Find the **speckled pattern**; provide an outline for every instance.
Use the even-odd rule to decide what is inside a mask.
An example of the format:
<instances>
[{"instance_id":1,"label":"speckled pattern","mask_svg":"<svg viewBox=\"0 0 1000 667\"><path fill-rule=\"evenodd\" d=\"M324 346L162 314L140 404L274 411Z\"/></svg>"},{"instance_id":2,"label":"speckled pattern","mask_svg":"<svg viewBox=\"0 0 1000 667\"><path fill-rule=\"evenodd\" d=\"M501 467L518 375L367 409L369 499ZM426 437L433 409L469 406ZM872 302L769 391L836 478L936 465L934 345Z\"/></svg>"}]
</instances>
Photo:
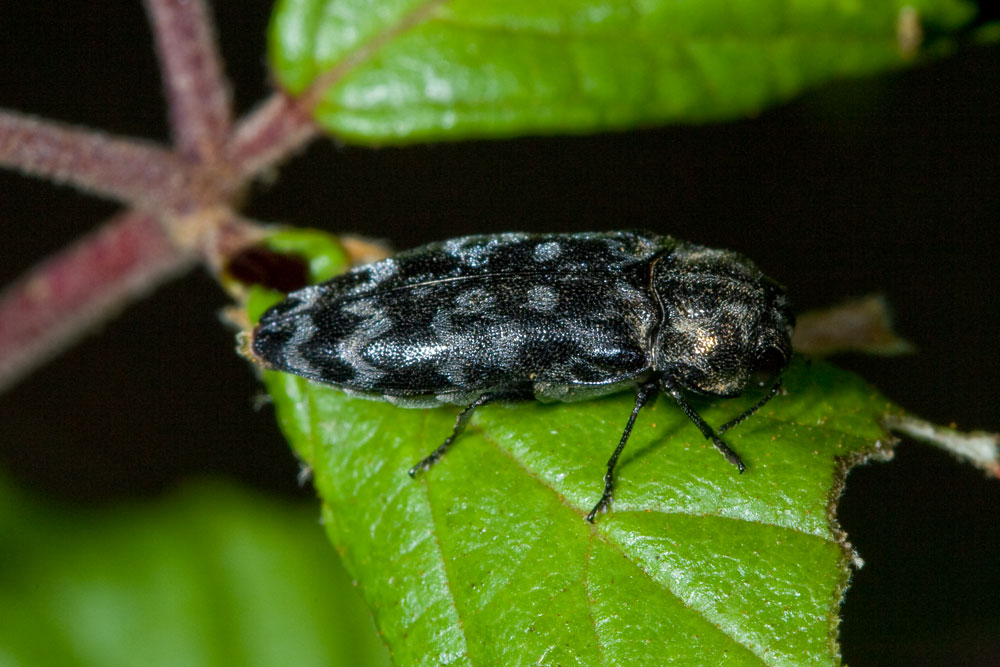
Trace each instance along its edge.
<instances>
[{"instance_id":1,"label":"speckled pattern","mask_svg":"<svg viewBox=\"0 0 1000 667\"><path fill-rule=\"evenodd\" d=\"M661 378L698 393L720 396L740 395L761 365L780 371L790 356L791 319L783 290L740 254L694 245L651 233L626 231L564 234L503 234L468 236L422 246L292 294L265 313L253 335L253 351L266 365L364 396L415 407L446 403L468 405L484 394L563 401L586 399Z\"/></svg>"},{"instance_id":2,"label":"speckled pattern","mask_svg":"<svg viewBox=\"0 0 1000 667\"><path fill-rule=\"evenodd\" d=\"M733 252L711 249L644 232L477 235L426 245L294 293L263 315L250 343L255 355L266 365L370 398L412 407L452 403L465 406L445 442L409 470L412 475L433 465L454 442L477 407L499 400L573 401L632 388L637 400L609 462L602 497L586 517L589 522L610 503L613 489L613 471L641 408L661 389L668 393L718 451L742 472L746 466L718 435L753 413L778 391L778 381L764 399L716 431L688 404L683 391L723 397L739 396L758 375L779 375L790 359L792 320L783 288L764 276L750 261Z\"/></svg>"}]
</instances>

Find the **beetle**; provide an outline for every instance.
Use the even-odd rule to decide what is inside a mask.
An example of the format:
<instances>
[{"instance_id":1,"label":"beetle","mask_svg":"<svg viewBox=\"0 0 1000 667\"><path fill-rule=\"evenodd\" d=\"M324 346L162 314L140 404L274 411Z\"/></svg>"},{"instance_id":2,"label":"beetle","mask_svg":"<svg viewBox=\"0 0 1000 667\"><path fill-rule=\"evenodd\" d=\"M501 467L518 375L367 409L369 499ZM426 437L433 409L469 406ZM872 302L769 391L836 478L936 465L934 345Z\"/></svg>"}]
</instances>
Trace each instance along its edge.
<instances>
[{"instance_id":1,"label":"beetle","mask_svg":"<svg viewBox=\"0 0 1000 667\"><path fill-rule=\"evenodd\" d=\"M750 260L734 252L709 248L642 230L559 234L508 233L467 236L421 246L387 259L353 269L326 282L296 291L264 313L251 335L250 353L266 368L292 373L363 397L415 408L455 403L463 408L444 442L409 470L411 476L432 466L448 450L478 407L497 401L577 401L632 388L636 402L608 464L601 498L586 517L589 522L611 502L615 466L643 406L660 391L667 392L708 441L742 473L746 465L719 436L754 413L780 390L780 375L790 359L793 319L784 288L764 275ZM725 398L740 396L756 379L763 386L771 382L770 390L755 405L714 431L691 406L686 394Z\"/></svg>"}]
</instances>

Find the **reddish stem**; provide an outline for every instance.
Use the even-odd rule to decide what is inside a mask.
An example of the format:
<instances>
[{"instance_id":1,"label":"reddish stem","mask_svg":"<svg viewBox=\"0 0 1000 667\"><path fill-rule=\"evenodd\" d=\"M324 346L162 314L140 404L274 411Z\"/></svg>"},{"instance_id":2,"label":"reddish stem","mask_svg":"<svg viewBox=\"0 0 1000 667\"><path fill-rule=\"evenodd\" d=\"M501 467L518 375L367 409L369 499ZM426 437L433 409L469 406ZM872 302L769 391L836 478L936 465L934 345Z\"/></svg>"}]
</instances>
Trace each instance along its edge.
<instances>
[{"instance_id":1,"label":"reddish stem","mask_svg":"<svg viewBox=\"0 0 1000 667\"><path fill-rule=\"evenodd\" d=\"M274 166L305 145L319 133L319 129L309 113L301 107L298 101L278 91L240 121L225 150L226 161L236 172L238 178L249 180L263 171Z\"/></svg>"},{"instance_id":2,"label":"reddish stem","mask_svg":"<svg viewBox=\"0 0 1000 667\"><path fill-rule=\"evenodd\" d=\"M11 111L0 111L0 165L74 186L125 203L137 209L114 219L110 224L34 269L0 295L0 392L71 343L88 328L117 312L122 306L200 260L218 272L232 254L261 237L259 226L234 214L233 205L247 181L301 147L319 132L304 103L277 93L233 129L230 96L215 43L212 22L204 0L145 0L157 45L176 146L174 150L42 120Z\"/></svg>"},{"instance_id":3,"label":"reddish stem","mask_svg":"<svg viewBox=\"0 0 1000 667\"><path fill-rule=\"evenodd\" d=\"M216 46L215 32L210 13L203 0L145 0L152 27L163 77L166 96L170 109L170 122L177 151L187 160L215 161L223 142L231 130L232 110L229 87L223 73L222 61Z\"/></svg>"},{"instance_id":4,"label":"reddish stem","mask_svg":"<svg viewBox=\"0 0 1000 667\"><path fill-rule=\"evenodd\" d=\"M147 215L131 212L116 216L104 227L40 264L0 294L0 391L5 389L64 349L90 328L106 319L109 313L152 290L157 285L191 267L196 262L194 257L180 252L167 237L156 220Z\"/></svg>"},{"instance_id":5,"label":"reddish stem","mask_svg":"<svg viewBox=\"0 0 1000 667\"><path fill-rule=\"evenodd\" d=\"M91 193L131 204L149 210L161 210L175 208L179 194L188 189L183 162L167 150L138 140L120 138L94 131L42 120L12 111L0 111L0 166L7 166L29 175L44 177L56 182L67 183Z\"/></svg>"}]
</instances>

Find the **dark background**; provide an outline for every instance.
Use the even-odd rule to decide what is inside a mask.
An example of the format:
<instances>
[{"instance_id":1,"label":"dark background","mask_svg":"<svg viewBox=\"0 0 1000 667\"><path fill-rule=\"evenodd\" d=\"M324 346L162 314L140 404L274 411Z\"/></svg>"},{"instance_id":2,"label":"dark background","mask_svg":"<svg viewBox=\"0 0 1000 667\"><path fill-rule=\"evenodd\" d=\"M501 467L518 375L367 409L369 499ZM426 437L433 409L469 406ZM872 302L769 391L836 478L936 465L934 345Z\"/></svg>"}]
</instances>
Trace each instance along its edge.
<instances>
[{"instance_id":1,"label":"dark background","mask_svg":"<svg viewBox=\"0 0 1000 667\"><path fill-rule=\"evenodd\" d=\"M1000 431L997 401L998 251L996 225L1000 208L1000 49L966 46L951 58L890 76L831 84L757 118L721 125L642 131L594 137L529 139L373 150L318 143L282 170L280 181L257 188L247 212L256 218L383 237L400 249L447 236L486 231L645 228L744 253L787 287L800 309L820 307L853 295L882 290L896 309L898 329L920 349L908 358L841 358L903 406L935 422ZM0 469L12 472L21 483L74 504L100 505L123 498L156 496L191 475L224 475L271 492L310 497L295 485L297 466L278 432L270 409L253 410L260 387L216 314L227 301L212 279L197 271L142 302L0 398ZM881 664L1000 665L1000 484L930 448L904 441L894 461L852 471L839 516L866 563L847 594L841 637L845 660L856 667ZM0 105L156 141L167 139L160 82L140 2L66 3L0 3ZM42 257L64 246L117 210L113 205L0 171L0 285L10 281ZM263 41L269 2L219 3L216 15L238 106L243 112L268 93ZM983 4L986 18L998 19L996 7Z\"/></svg>"}]
</instances>

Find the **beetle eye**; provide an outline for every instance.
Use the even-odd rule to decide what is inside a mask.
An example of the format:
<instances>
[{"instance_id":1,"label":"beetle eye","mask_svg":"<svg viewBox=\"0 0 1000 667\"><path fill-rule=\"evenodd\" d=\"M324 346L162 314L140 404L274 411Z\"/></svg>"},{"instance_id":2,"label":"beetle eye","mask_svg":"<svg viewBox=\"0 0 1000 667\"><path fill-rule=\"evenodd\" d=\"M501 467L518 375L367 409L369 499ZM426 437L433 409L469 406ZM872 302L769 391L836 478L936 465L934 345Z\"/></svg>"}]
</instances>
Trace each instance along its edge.
<instances>
[{"instance_id":1,"label":"beetle eye","mask_svg":"<svg viewBox=\"0 0 1000 667\"><path fill-rule=\"evenodd\" d=\"M755 365L755 372L757 381L760 387L766 386L772 383L780 374L785 368L787 361L785 354L780 350L772 346L766 349L757 359Z\"/></svg>"}]
</instances>

